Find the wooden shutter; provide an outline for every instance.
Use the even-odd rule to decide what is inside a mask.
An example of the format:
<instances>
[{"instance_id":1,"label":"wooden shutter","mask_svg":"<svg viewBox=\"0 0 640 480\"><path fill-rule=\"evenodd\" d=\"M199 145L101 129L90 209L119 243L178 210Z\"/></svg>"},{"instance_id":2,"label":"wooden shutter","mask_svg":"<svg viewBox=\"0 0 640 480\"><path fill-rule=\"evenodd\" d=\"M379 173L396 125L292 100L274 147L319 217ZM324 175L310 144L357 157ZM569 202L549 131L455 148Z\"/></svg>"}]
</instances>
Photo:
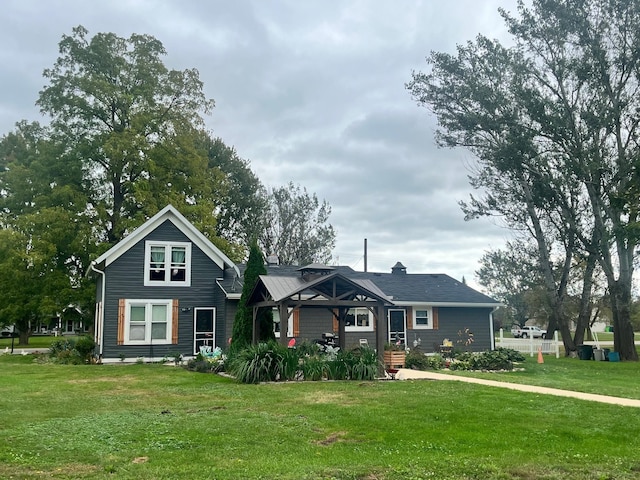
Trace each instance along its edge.
<instances>
[{"instance_id":1,"label":"wooden shutter","mask_svg":"<svg viewBox=\"0 0 640 480\"><path fill-rule=\"evenodd\" d=\"M293 319L293 337L299 337L300 333L299 320L299 308L295 308L292 313Z\"/></svg>"},{"instance_id":2,"label":"wooden shutter","mask_svg":"<svg viewBox=\"0 0 640 480\"><path fill-rule=\"evenodd\" d=\"M338 318L339 313L338 309L333 309L333 320L332 329L334 334L338 334L339 329Z\"/></svg>"},{"instance_id":3,"label":"wooden shutter","mask_svg":"<svg viewBox=\"0 0 640 480\"><path fill-rule=\"evenodd\" d=\"M412 307L407 307L406 310L406 317L407 329L409 330L413 330L413 314L414 308Z\"/></svg>"},{"instance_id":4,"label":"wooden shutter","mask_svg":"<svg viewBox=\"0 0 640 480\"><path fill-rule=\"evenodd\" d=\"M171 344L178 344L178 337L179 315L179 308L178 310L179 303L178 299L173 299L172 310L172 339Z\"/></svg>"},{"instance_id":5,"label":"wooden shutter","mask_svg":"<svg viewBox=\"0 0 640 480\"><path fill-rule=\"evenodd\" d=\"M433 323L433 329L437 330L438 328L439 330L438 317L438 307L432 307Z\"/></svg>"},{"instance_id":6,"label":"wooden shutter","mask_svg":"<svg viewBox=\"0 0 640 480\"><path fill-rule=\"evenodd\" d=\"M118 306L118 314L117 321L118 319L117 330L117 345L124 345L125 327L125 299L119 299Z\"/></svg>"}]
</instances>

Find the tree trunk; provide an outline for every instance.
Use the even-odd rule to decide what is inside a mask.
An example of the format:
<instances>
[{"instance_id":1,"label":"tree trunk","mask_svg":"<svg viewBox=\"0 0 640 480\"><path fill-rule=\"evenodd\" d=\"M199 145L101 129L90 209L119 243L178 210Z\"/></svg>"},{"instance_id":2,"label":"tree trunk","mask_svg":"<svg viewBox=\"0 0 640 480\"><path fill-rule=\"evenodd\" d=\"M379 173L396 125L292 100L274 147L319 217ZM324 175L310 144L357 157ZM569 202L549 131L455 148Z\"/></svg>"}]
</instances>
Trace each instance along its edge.
<instances>
[{"instance_id":1,"label":"tree trunk","mask_svg":"<svg viewBox=\"0 0 640 480\"><path fill-rule=\"evenodd\" d=\"M630 318L631 291L630 286L626 283L619 280L613 285L609 285L611 296L611 300L614 328L614 350L618 352L621 360L638 361L638 354L635 346L633 329Z\"/></svg>"},{"instance_id":2,"label":"tree trunk","mask_svg":"<svg viewBox=\"0 0 640 480\"><path fill-rule=\"evenodd\" d=\"M27 346L29 341L30 334L30 330L21 330L19 333L19 340L18 344L22 346Z\"/></svg>"},{"instance_id":3,"label":"tree trunk","mask_svg":"<svg viewBox=\"0 0 640 480\"><path fill-rule=\"evenodd\" d=\"M583 286L581 295L578 315L574 339L573 338L574 345L582 345L584 342L585 331L590 324L591 314L591 293L593 282L593 274L595 270L596 262L596 257L590 254L587 258L583 281Z\"/></svg>"}]
</instances>

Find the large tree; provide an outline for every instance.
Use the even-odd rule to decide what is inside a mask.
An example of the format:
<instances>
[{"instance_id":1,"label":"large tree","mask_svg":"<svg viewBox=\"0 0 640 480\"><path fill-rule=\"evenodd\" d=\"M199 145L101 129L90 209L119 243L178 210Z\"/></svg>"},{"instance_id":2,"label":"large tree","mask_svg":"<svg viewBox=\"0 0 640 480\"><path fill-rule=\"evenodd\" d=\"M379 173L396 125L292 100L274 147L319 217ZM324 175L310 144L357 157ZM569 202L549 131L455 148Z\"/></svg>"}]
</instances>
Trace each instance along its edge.
<instances>
[{"instance_id":1,"label":"large tree","mask_svg":"<svg viewBox=\"0 0 640 480\"><path fill-rule=\"evenodd\" d=\"M158 209L156 204L148 205L146 192L161 190L180 192L182 205L194 206L209 200L207 193L212 188L206 175L208 158L194 147L195 130L203 124L201 114L210 112L214 102L205 97L197 69L171 70L162 61L165 50L161 42L151 36L134 34L127 39L119 37L112 33L99 33L90 38L86 29L79 26L69 35L64 35L59 45L60 55L53 67L45 70L44 75L49 82L40 93L38 103L43 113L52 116L51 127L58 141L65 146L65 156L69 164L82 169L95 230L105 232L105 241L115 244L131 228ZM216 206L212 203L202 207L211 213Z\"/></svg>"},{"instance_id":2,"label":"large tree","mask_svg":"<svg viewBox=\"0 0 640 480\"><path fill-rule=\"evenodd\" d=\"M568 266L576 254L597 261L606 276L612 304L615 347L623 359L638 360L630 317L633 265L638 244L638 198L631 193L638 162L640 125L640 30L640 4L635 1L607 0L534 0L531 7L519 1L517 18L501 10L512 37L512 45L508 47L482 36L458 48L458 54L432 53L428 60L432 66L431 73L415 73L408 87L416 99L434 110L440 123L440 139L443 145L471 148L481 161L485 181L477 183L492 192L491 180L502 183L513 193L513 211L522 210L533 227L542 267L554 243L562 243ZM567 324L561 296L566 293L556 287L555 313L561 329ZM491 200L482 204L486 211L503 213L504 208ZM553 289L551 270L545 269L545 282L550 295ZM545 235L551 226L552 236Z\"/></svg>"},{"instance_id":3,"label":"large tree","mask_svg":"<svg viewBox=\"0 0 640 480\"><path fill-rule=\"evenodd\" d=\"M315 194L311 194L305 189L291 182L285 186L272 189L269 195L265 229L260 239L263 247L267 255L277 255L281 264L300 265L315 263L328 263L331 258L331 252L335 245L335 232L332 225L328 221L331 211L330 205L325 201L320 202Z\"/></svg>"},{"instance_id":4,"label":"large tree","mask_svg":"<svg viewBox=\"0 0 640 480\"><path fill-rule=\"evenodd\" d=\"M259 179L251 169L248 161L241 158L233 147L229 147L219 138L213 138L207 135L203 139L208 157L208 167L214 172L218 172L221 176L219 195L219 202L216 209L217 220L216 225L216 235L238 245L249 245L252 239L258 238L265 228L267 219L265 213L268 207L267 192ZM243 260L248 252L243 251L241 256Z\"/></svg>"},{"instance_id":5,"label":"large tree","mask_svg":"<svg viewBox=\"0 0 640 480\"><path fill-rule=\"evenodd\" d=\"M86 199L81 188L82 172L65 163L61 147L50 139L49 131L36 123L20 122L15 131L0 138L0 224L3 237L0 269L2 280L0 303L0 322L15 324L20 332L20 343L27 343L31 328L39 321L48 321L59 315L71 304L80 309L88 320L92 317L93 301L89 298L94 291L85 275L90 256L96 252L97 245L92 237L92 231L85 212Z\"/></svg>"}]
</instances>

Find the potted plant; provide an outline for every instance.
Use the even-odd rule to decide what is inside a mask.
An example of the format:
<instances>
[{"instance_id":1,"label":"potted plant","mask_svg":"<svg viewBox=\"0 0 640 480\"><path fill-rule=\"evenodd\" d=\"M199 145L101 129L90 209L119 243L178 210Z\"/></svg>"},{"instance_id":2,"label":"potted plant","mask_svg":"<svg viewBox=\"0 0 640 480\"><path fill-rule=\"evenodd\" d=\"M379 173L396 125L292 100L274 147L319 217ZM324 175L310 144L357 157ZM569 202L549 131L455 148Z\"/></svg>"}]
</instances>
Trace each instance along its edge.
<instances>
[{"instance_id":1,"label":"potted plant","mask_svg":"<svg viewBox=\"0 0 640 480\"><path fill-rule=\"evenodd\" d=\"M404 368L406 359L406 352L404 344L395 343L397 344L386 344L383 354L383 358L385 369L391 369Z\"/></svg>"}]
</instances>

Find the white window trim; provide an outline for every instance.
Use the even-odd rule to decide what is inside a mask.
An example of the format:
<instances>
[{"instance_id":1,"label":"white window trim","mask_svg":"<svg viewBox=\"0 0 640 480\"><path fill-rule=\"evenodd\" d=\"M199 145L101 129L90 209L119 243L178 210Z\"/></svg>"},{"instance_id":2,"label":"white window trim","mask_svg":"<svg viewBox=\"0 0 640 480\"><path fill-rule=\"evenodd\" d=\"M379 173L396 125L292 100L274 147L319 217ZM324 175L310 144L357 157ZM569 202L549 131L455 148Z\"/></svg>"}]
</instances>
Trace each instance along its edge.
<instances>
[{"instance_id":1,"label":"white window trim","mask_svg":"<svg viewBox=\"0 0 640 480\"><path fill-rule=\"evenodd\" d=\"M191 286L191 242L177 242L157 241L147 240L145 243L144 280L144 286L182 286L187 287ZM186 269L184 281L170 281L171 247L185 247L185 257ZM165 248L165 281L150 280L149 273L151 266L151 246L161 246Z\"/></svg>"},{"instance_id":2,"label":"white window trim","mask_svg":"<svg viewBox=\"0 0 640 480\"><path fill-rule=\"evenodd\" d=\"M366 307L352 307L357 310L363 309L366 310L368 315L369 321L369 326L364 327L360 326L345 326L345 332L370 332L374 331L374 317L370 309Z\"/></svg>"},{"instance_id":3,"label":"white window trim","mask_svg":"<svg viewBox=\"0 0 640 480\"><path fill-rule=\"evenodd\" d=\"M173 300L155 299L126 299L125 304L124 345L158 345L171 344L172 340L172 332ZM163 340L151 340L151 311L150 307L153 305L167 305L167 337ZM130 336L130 322L131 306L145 306L145 340L129 340Z\"/></svg>"},{"instance_id":4,"label":"white window trim","mask_svg":"<svg viewBox=\"0 0 640 480\"><path fill-rule=\"evenodd\" d=\"M413 306L413 330L433 330L433 310L431 306ZM417 310L422 310L427 311L428 317L428 325L419 325L417 322Z\"/></svg>"}]
</instances>

